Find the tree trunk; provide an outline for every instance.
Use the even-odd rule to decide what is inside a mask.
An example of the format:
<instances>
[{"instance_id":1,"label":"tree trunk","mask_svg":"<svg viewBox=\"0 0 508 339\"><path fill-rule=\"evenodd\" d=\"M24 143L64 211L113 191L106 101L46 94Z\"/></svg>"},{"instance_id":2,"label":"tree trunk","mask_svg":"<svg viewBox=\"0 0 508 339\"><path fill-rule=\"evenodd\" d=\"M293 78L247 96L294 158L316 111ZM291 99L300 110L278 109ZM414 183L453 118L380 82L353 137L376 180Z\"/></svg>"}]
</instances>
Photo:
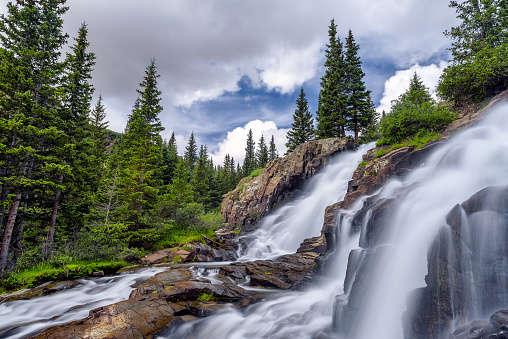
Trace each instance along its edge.
<instances>
[{"instance_id":1,"label":"tree trunk","mask_svg":"<svg viewBox=\"0 0 508 339\"><path fill-rule=\"evenodd\" d=\"M11 206L7 223L5 227L3 239L2 244L0 251L0 271L4 271L6 267L9 253L9 249L13 230L21 198L21 193L19 192L14 196L16 196L15 200Z\"/></svg>"},{"instance_id":2,"label":"tree trunk","mask_svg":"<svg viewBox=\"0 0 508 339\"><path fill-rule=\"evenodd\" d=\"M58 209L59 205L59 201L61 194L61 190L60 188L56 190L53 207L50 224L50 228L48 232L47 238L45 246L45 254L47 255L51 250L53 243L55 231L56 222ZM60 174L58 180L59 183L62 183L63 179L63 174Z\"/></svg>"},{"instance_id":3,"label":"tree trunk","mask_svg":"<svg viewBox=\"0 0 508 339\"><path fill-rule=\"evenodd\" d=\"M355 140L358 140L358 123L359 122L355 121L355 126L354 130L355 134Z\"/></svg>"}]
</instances>

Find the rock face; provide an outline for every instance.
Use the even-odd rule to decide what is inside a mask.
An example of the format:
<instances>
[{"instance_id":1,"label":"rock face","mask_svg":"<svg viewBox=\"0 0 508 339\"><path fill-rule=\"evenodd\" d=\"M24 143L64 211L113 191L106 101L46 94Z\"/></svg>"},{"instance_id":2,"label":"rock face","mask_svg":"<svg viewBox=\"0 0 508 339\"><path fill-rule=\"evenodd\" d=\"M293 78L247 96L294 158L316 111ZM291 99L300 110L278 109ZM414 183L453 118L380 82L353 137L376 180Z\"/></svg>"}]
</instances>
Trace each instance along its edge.
<instances>
[{"instance_id":1,"label":"rock face","mask_svg":"<svg viewBox=\"0 0 508 339\"><path fill-rule=\"evenodd\" d=\"M228 304L232 304L244 307L250 303L261 299L261 295L229 283L218 285L205 282L185 280L193 275L188 269L180 269L161 273L151 278L132 292L130 299L117 303L92 310L87 318L67 324L50 328L31 338L63 339L78 338L150 338L165 327L169 325L181 322L188 316L200 317L207 316Z\"/></svg>"},{"instance_id":2,"label":"rock face","mask_svg":"<svg viewBox=\"0 0 508 339\"><path fill-rule=\"evenodd\" d=\"M425 279L427 286L414 291L408 299L408 309L404 317L405 338L417 339L430 338L440 338L454 328L478 317L485 317L508 305L508 274L508 260L508 249L506 245L508 238L508 222L506 215L508 208L508 187L489 187L480 191L463 203L454 207L446 217L447 225L443 226L438 236L428 252L428 274ZM485 330L491 331L493 327L487 322L476 322L456 330L451 338L487 338Z\"/></svg>"},{"instance_id":3,"label":"rock face","mask_svg":"<svg viewBox=\"0 0 508 339\"><path fill-rule=\"evenodd\" d=\"M325 253L326 245L324 236L314 238L306 239L301 245L296 254L285 255L273 260L259 260L251 262L237 262L230 265L221 267L220 273L238 282L244 283L249 280L251 286L257 286L284 289L300 289L308 285L311 281L319 265L319 259L321 255Z\"/></svg>"},{"instance_id":4,"label":"rock face","mask_svg":"<svg viewBox=\"0 0 508 339\"><path fill-rule=\"evenodd\" d=\"M140 262L144 265L151 265L165 263L176 263L199 262L230 261L237 260L237 255L232 246L232 241L228 241L223 244L222 247L212 247L206 244L201 243L193 244L186 244L180 247L170 248L164 249L147 255L140 259Z\"/></svg>"},{"instance_id":5,"label":"rock face","mask_svg":"<svg viewBox=\"0 0 508 339\"><path fill-rule=\"evenodd\" d=\"M508 339L508 310L500 310L489 317L489 320L477 320L456 329L453 333L449 334L448 339Z\"/></svg>"},{"instance_id":6,"label":"rock face","mask_svg":"<svg viewBox=\"0 0 508 339\"><path fill-rule=\"evenodd\" d=\"M326 236L329 251L333 250L334 245L333 241L337 219L337 214L340 209L349 209L357 199L363 196L372 194L380 188L386 181L392 177L399 177L407 173L412 169L419 167L433 150L444 142L444 139L438 139L424 146L420 149L416 150L414 146L406 147L395 150L379 158L374 158L377 148L370 150L363 156L363 160L369 163L359 168L354 172L352 180L348 183L348 189L343 201L341 201L327 207L325 213L322 233ZM367 205L363 207L365 211L371 207L368 200ZM375 198L370 200L377 201Z\"/></svg>"},{"instance_id":7,"label":"rock face","mask_svg":"<svg viewBox=\"0 0 508 339\"><path fill-rule=\"evenodd\" d=\"M248 177L241 180L237 188L224 196L221 208L221 213L225 222L229 224L229 229L240 229L244 231L251 231L256 227L259 220L277 206L294 197L304 182L319 171L327 162L332 155L341 152L354 149L357 145L351 140L340 138L332 138L328 139L311 141L301 145L294 151L286 157L272 161L268 164L259 176L252 178Z\"/></svg>"}]
</instances>

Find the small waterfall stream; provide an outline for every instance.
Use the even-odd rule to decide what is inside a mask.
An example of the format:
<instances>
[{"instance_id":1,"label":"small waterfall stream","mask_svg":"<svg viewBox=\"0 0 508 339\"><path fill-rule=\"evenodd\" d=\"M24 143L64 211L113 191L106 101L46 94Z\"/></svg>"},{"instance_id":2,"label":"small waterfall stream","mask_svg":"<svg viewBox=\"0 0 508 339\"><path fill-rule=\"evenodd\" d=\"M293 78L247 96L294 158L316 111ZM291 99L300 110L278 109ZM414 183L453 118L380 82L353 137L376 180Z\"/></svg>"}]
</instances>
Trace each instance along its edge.
<instances>
[{"instance_id":1,"label":"small waterfall stream","mask_svg":"<svg viewBox=\"0 0 508 339\"><path fill-rule=\"evenodd\" d=\"M338 154L317 174L306 184L299 197L277 209L264 218L257 230L244 237L247 244L239 260L244 261L275 258L285 254L295 253L301 243L304 239L319 235L323 224L323 219L326 207L343 199L347 191L348 183L351 179L353 173L362 159L362 155L369 149L375 147L373 143L360 146L357 151Z\"/></svg>"},{"instance_id":2,"label":"small waterfall stream","mask_svg":"<svg viewBox=\"0 0 508 339\"><path fill-rule=\"evenodd\" d=\"M117 276L86 279L79 279L80 285L71 289L61 291L50 295L37 297L25 300L8 301L0 304L0 338L25 338L34 333L49 327L81 319L87 317L90 310L99 307L115 303L128 298L133 286L168 268L143 269L133 272L127 272Z\"/></svg>"}]
</instances>

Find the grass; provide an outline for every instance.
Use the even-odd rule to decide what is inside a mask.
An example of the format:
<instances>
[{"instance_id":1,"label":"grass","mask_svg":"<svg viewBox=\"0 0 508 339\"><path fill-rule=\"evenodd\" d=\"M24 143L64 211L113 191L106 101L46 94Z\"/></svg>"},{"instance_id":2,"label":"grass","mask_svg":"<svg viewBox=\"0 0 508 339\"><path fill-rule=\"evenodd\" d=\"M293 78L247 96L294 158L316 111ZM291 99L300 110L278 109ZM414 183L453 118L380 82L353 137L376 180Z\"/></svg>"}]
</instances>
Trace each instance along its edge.
<instances>
[{"instance_id":1,"label":"grass","mask_svg":"<svg viewBox=\"0 0 508 339\"><path fill-rule=\"evenodd\" d=\"M0 282L0 294L12 292L27 288L33 288L45 282L62 280L75 279L90 276L93 272L102 271L106 274L110 274L114 273L120 269L129 265L126 261L115 260L117 261L110 261L94 262L86 261L77 261L57 267L49 262L45 262L31 268L11 273L4 279Z\"/></svg>"},{"instance_id":2,"label":"grass","mask_svg":"<svg viewBox=\"0 0 508 339\"><path fill-rule=\"evenodd\" d=\"M368 164L370 162L366 161L362 161L358 166L357 169L358 169Z\"/></svg>"},{"instance_id":3,"label":"grass","mask_svg":"<svg viewBox=\"0 0 508 339\"><path fill-rule=\"evenodd\" d=\"M252 178L255 177L259 176L263 170L264 169L261 168L253 170L249 176L250 177Z\"/></svg>"},{"instance_id":4,"label":"grass","mask_svg":"<svg viewBox=\"0 0 508 339\"><path fill-rule=\"evenodd\" d=\"M430 142L440 138L442 135L436 132L427 132L421 131L416 135L412 137L407 139L402 143L396 144L391 145L390 149L386 150L385 149L381 149L376 152L375 158L379 158L392 151L403 147L416 146L415 150L421 149L425 145Z\"/></svg>"}]
</instances>

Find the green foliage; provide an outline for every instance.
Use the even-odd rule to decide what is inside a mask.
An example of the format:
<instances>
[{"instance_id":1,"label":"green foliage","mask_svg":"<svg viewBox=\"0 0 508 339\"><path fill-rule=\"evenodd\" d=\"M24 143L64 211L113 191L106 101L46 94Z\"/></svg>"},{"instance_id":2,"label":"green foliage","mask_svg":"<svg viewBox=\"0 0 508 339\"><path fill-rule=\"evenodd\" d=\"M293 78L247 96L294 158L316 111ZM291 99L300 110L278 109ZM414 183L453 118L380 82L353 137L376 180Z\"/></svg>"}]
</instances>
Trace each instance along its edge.
<instances>
[{"instance_id":1,"label":"green foliage","mask_svg":"<svg viewBox=\"0 0 508 339\"><path fill-rule=\"evenodd\" d=\"M299 145L314 139L314 134L313 119L308 106L308 102L305 96L305 93L302 87L299 95L296 102L297 107L293 115L293 120L291 128L287 133L287 141L286 145L287 149L286 154L288 154L294 150Z\"/></svg>"},{"instance_id":2,"label":"green foliage","mask_svg":"<svg viewBox=\"0 0 508 339\"><path fill-rule=\"evenodd\" d=\"M364 161L360 162L360 163L357 167L357 169L362 167L368 164L370 162L366 161Z\"/></svg>"},{"instance_id":3,"label":"green foliage","mask_svg":"<svg viewBox=\"0 0 508 339\"><path fill-rule=\"evenodd\" d=\"M466 0L461 2L451 1L450 7L455 8L460 24L444 34L453 40L451 51L453 58L451 65L445 68L438 85L438 94L444 99L453 100L455 104L465 101L478 102L508 88L508 2L504 0Z\"/></svg>"},{"instance_id":4,"label":"green foliage","mask_svg":"<svg viewBox=\"0 0 508 339\"><path fill-rule=\"evenodd\" d=\"M201 292L198 296L196 300L199 301L203 302L210 301L215 301L219 299L212 294L205 292Z\"/></svg>"},{"instance_id":5,"label":"green foliage","mask_svg":"<svg viewBox=\"0 0 508 339\"><path fill-rule=\"evenodd\" d=\"M276 147L274 139L274 136L272 135L269 148L269 155L268 160L271 161L277 159L279 156Z\"/></svg>"},{"instance_id":6,"label":"green foliage","mask_svg":"<svg viewBox=\"0 0 508 339\"><path fill-rule=\"evenodd\" d=\"M58 261L54 261L40 264L34 267L28 269L12 272L5 277L1 282L0 287L0 293L10 292L26 288L33 288L45 282L71 279L75 279L88 276L97 271L104 271L105 274L111 274L128 265L126 261L101 261L97 262L81 261L72 261L62 264Z\"/></svg>"},{"instance_id":7,"label":"green foliage","mask_svg":"<svg viewBox=\"0 0 508 339\"><path fill-rule=\"evenodd\" d=\"M412 137L405 140L401 143L392 144L390 148L386 150L385 149L381 149L377 151L375 157L378 158L392 151L403 147L416 146L415 149L419 149L423 146L430 142L442 137L441 133L425 131L421 131ZM382 139L381 141L377 143L377 146L381 146Z\"/></svg>"},{"instance_id":8,"label":"green foliage","mask_svg":"<svg viewBox=\"0 0 508 339\"><path fill-rule=\"evenodd\" d=\"M462 101L469 102L479 102L486 98L494 95L508 88L508 42L500 46L494 47L486 47L478 51L475 57L465 62L447 67L441 76L437 89L438 93L441 98L455 102L456 104Z\"/></svg>"},{"instance_id":9,"label":"green foliage","mask_svg":"<svg viewBox=\"0 0 508 339\"><path fill-rule=\"evenodd\" d=\"M415 136L420 133L437 132L441 131L447 124L456 119L456 115L450 111L443 105L435 105L427 89L423 84L419 76L415 73L410 83L408 90L392 103L392 108L391 113L387 114L380 122L379 129L382 138L377 145L393 145Z\"/></svg>"},{"instance_id":10,"label":"green foliage","mask_svg":"<svg viewBox=\"0 0 508 339\"><path fill-rule=\"evenodd\" d=\"M269 157L268 148L265 142L264 136L262 134L258 143L258 148L256 151L256 163L258 167L265 167L268 161Z\"/></svg>"},{"instance_id":11,"label":"green foliage","mask_svg":"<svg viewBox=\"0 0 508 339\"><path fill-rule=\"evenodd\" d=\"M377 145L390 145L399 143L418 134L420 131L437 132L442 130L447 124L456 119L456 115L447 109L437 105L433 105L427 102L420 105L410 103L406 103L398 106L396 110L386 116L381 120L380 127L380 132L383 137Z\"/></svg>"},{"instance_id":12,"label":"green foliage","mask_svg":"<svg viewBox=\"0 0 508 339\"><path fill-rule=\"evenodd\" d=\"M248 177L252 178L255 177L259 176L262 173L263 169L264 168L259 168L254 170L253 170Z\"/></svg>"},{"instance_id":13,"label":"green foliage","mask_svg":"<svg viewBox=\"0 0 508 339\"><path fill-rule=\"evenodd\" d=\"M248 176L257 166L257 164L255 152L255 143L253 139L253 136L252 129L249 129L246 145L245 152L245 157L243 165L243 176Z\"/></svg>"}]
</instances>

